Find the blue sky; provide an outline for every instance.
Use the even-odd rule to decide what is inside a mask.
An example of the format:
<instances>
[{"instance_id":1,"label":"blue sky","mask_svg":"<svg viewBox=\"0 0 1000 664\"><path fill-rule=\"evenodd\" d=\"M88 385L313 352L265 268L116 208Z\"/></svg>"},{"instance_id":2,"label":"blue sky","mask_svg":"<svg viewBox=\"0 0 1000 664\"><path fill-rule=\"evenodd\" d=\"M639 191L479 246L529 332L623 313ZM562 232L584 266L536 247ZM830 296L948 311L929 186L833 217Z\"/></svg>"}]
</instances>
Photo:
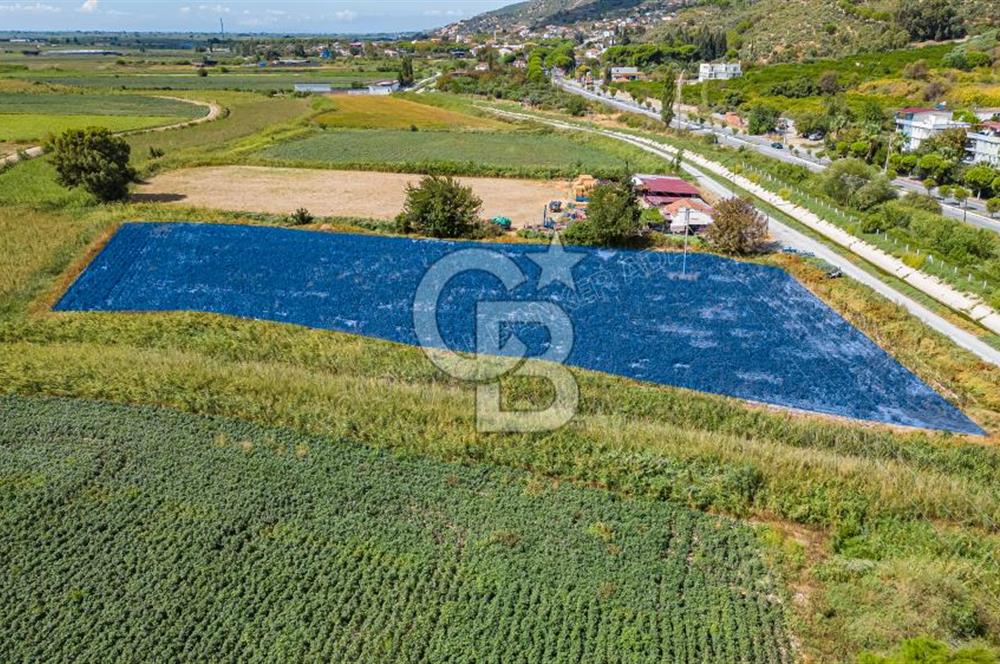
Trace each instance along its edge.
<instances>
[{"instance_id":1,"label":"blue sky","mask_svg":"<svg viewBox=\"0 0 1000 664\"><path fill-rule=\"evenodd\" d=\"M186 31L210 32L218 30L219 17L224 19L228 32L283 32L337 33L392 32L433 28L508 4L513 0L229 0L0 0L0 31L23 30Z\"/></svg>"}]
</instances>

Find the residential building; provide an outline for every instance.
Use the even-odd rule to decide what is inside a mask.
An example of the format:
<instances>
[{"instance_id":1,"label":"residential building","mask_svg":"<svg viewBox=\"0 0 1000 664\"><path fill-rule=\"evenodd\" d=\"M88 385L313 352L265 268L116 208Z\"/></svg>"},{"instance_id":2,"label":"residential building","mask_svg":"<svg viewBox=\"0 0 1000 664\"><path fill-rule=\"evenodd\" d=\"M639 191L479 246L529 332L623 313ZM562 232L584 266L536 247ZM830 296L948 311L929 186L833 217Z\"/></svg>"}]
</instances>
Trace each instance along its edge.
<instances>
[{"instance_id":1,"label":"residential building","mask_svg":"<svg viewBox=\"0 0 1000 664\"><path fill-rule=\"evenodd\" d=\"M701 63L699 67L699 82L714 80L728 80L741 77L742 73L741 65L739 62L731 63Z\"/></svg>"},{"instance_id":2,"label":"residential building","mask_svg":"<svg viewBox=\"0 0 1000 664\"><path fill-rule=\"evenodd\" d=\"M644 76L637 67L611 67L611 78L612 82L627 82L631 81L642 80Z\"/></svg>"},{"instance_id":3,"label":"residential building","mask_svg":"<svg viewBox=\"0 0 1000 664\"><path fill-rule=\"evenodd\" d=\"M972 163L984 163L994 167L1000 167L1000 121L989 121L981 124L978 131L967 133L967 159Z\"/></svg>"},{"instance_id":4,"label":"residential building","mask_svg":"<svg viewBox=\"0 0 1000 664\"><path fill-rule=\"evenodd\" d=\"M368 93L372 95L388 95L398 90L400 86L399 82L396 80L384 80L368 86Z\"/></svg>"},{"instance_id":5,"label":"residential building","mask_svg":"<svg viewBox=\"0 0 1000 664\"><path fill-rule=\"evenodd\" d=\"M900 148L904 151L912 151L918 149L921 143L929 138L949 129L968 129L970 124L953 120L951 111L944 109L912 108L904 108L897 112L895 121L897 132L903 136L903 143Z\"/></svg>"},{"instance_id":6,"label":"residential building","mask_svg":"<svg viewBox=\"0 0 1000 664\"><path fill-rule=\"evenodd\" d=\"M665 217L669 222L669 229L671 233L682 234L688 232L695 234L702 232L714 222L712 216L713 208L699 199L691 198L676 201L660 208Z\"/></svg>"}]
</instances>

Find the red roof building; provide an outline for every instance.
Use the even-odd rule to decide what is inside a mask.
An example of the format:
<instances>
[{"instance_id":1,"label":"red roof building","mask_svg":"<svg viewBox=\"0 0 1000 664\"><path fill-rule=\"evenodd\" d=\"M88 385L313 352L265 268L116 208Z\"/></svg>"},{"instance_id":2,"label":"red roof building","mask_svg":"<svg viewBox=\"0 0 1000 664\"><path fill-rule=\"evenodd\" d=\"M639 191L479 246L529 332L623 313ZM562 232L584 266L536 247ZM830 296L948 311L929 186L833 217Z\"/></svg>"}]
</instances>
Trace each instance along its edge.
<instances>
[{"instance_id":1,"label":"red roof building","mask_svg":"<svg viewBox=\"0 0 1000 664\"><path fill-rule=\"evenodd\" d=\"M698 189L683 179L673 177L636 175L634 181L639 192L645 196L655 197L688 198L700 198L701 194Z\"/></svg>"}]
</instances>

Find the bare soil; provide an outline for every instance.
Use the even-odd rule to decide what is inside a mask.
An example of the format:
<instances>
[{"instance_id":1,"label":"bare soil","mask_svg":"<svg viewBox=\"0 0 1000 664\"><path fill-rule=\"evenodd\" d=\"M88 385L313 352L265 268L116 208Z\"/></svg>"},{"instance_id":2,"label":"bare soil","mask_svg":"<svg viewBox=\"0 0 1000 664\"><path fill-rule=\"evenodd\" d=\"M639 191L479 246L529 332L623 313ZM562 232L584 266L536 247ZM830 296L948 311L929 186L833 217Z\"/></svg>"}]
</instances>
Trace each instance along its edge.
<instances>
[{"instance_id":1,"label":"bare soil","mask_svg":"<svg viewBox=\"0 0 1000 664\"><path fill-rule=\"evenodd\" d=\"M223 166L182 169L157 175L136 188L135 199L139 201L153 201L223 210L288 214L305 207L313 215L321 216L392 219L404 208L406 184L417 184L423 176L414 174L239 166ZM515 228L540 224L545 206L552 200L566 200L569 196L569 182L470 177L457 178L483 200L482 217L504 216L510 218Z\"/></svg>"}]
</instances>

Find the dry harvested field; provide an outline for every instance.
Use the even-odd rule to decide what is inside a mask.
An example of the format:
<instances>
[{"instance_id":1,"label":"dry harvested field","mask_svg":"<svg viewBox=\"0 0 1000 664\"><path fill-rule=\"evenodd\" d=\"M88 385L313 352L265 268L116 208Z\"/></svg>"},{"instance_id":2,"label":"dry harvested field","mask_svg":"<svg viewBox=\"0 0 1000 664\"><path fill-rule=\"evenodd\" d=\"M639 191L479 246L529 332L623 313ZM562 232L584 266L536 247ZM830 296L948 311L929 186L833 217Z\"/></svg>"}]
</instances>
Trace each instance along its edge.
<instances>
[{"instance_id":1,"label":"dry harvested field","mask_svg":"<svg viewBox=\"0 0 1000 664\"><path fill-rule=\"evenodd\" d=\"M302 206L315 215L386 219L394 218L403 208L406 184L419 182L421 175L413 174L240 166L181 169L157 175L136 188L136 199L161 201L181 205L238 211L289 214ZM544 206L551 200L568 198L568 182L560 180L543 181L493 178L463 177L457 179L471 187L483 201L483 217L505 216L511 218L516 228L540 222Z\"/></svg>"}]
</instances>

